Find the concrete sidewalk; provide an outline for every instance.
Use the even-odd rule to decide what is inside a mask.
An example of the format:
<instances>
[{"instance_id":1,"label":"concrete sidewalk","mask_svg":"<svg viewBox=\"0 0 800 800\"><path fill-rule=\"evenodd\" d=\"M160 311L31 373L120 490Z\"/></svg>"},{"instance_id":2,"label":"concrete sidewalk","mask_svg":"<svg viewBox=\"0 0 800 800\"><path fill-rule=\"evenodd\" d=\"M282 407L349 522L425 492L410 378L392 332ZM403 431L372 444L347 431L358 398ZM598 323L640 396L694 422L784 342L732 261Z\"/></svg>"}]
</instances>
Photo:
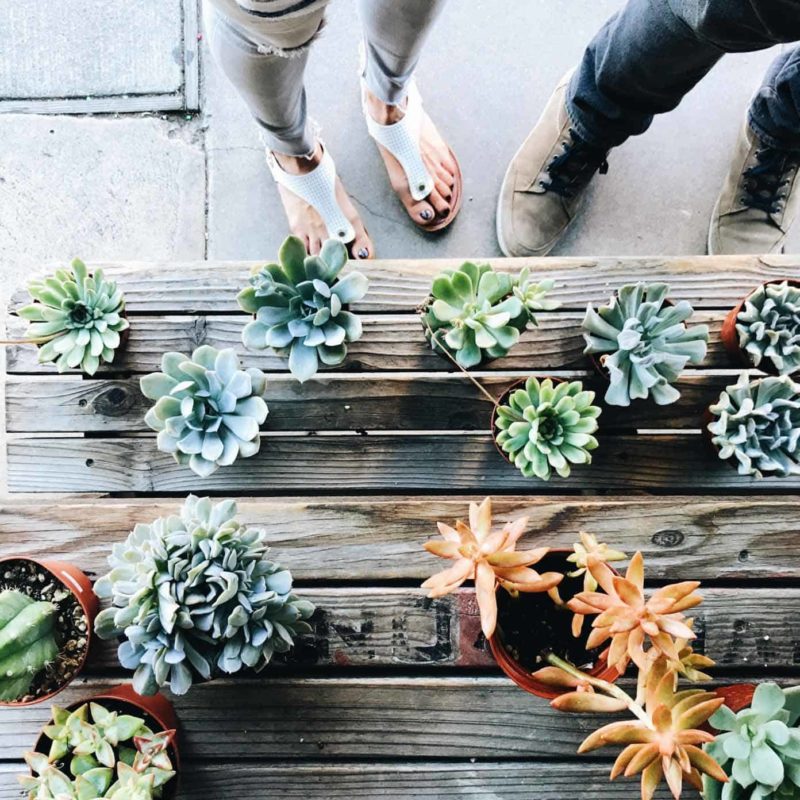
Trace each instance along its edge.
<instances>
[{"instance_id":1,"label":"concrete sidewalk","mask_svg":"<svg viewBox=\"0 0 800 800\"><path fill-rule=\"evenodd\" d=\"M84 258L169 259L270 259L287 231L277 193L269 178L255 127L243 105L202 48L200 112L106 114L88 117L53 113L0 115L0 268L3 272L2 293L44 261ZM310 105L347 186L361 210L381 257L491 256L499 254L494 235L494 203L507 162L538 115L559 76L575 63L588 39L622 0L577 3L573 0L462 0L450 4L420 64L419 83L426 105L460 157L465 177L465 206L452 231L434 239L414 230L389 188L381 162L360 117L356 72L358 29L353 0L333 0L328 27L313 51L308 76ZM657 120L650 131L611 154L609 174L594 181L588 209L558 249L560 255L704 253L708 218L750 96L774 53L726 57L674 113ZM140 105L152 95L155 109L180 92L180 67L191 69L191 43L180 21L180 1L138 0L123 8L136 16L136 31L123 15L104 24L100 2L65 2L66 26L74 38L50 39L47 19L22 17L29 2L0 1L0 32L13 16L32 41L14 58L0 59L0 97L73 98L82 94L115 95ZM97 76L85 64L99 51L106 68ZM55 66L40 76L37 53ZM800 249L800 227L791 238L791 248ZM140 50L132 54L130 41L141 42ZM114 45L128 31L125 48Z\"/></svg>"}]
</instances>

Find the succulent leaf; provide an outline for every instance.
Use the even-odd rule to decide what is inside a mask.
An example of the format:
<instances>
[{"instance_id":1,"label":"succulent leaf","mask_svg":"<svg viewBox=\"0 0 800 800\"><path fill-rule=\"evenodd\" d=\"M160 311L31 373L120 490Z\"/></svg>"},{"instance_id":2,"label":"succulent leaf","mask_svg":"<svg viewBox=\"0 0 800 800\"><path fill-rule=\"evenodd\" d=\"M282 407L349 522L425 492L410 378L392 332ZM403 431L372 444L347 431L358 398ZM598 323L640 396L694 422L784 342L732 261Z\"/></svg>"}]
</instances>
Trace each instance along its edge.
<instances>
[{"instance_id":1,"label":"succulent leaf","mask_svg":"<svg viewBox=\"0 0 800 800\"><path fill-rule=\"evenodd\" d=\"M498 405L495 418L497 444L524 476L549 480L554 470L562 477L569 477L572 464L591 464L591 451L597 448L598 442L593 435L598 427L597 419L601 412L599 407L592 405L595 393L584 390L580 381L554 383L551 379L539 380L533 377L527 379L525 387L512 392L505 403Z\"/></svg>"},{"instance_id":2,"label":"succulent leaf","mask_svg":"<svg viewBox=\"0 0 800 800\"><path fill-rule=\"evenodd\" d=\"M363 333L360 319L345 307L364 298L368 288L368 280L361 272L352 271L340 278L340 274L347 261L347 250L339 240L327 240L318 255L306 257L304 244L295 237L288 237L279 252L280 265L270 264L254 272L247 287L238 294L240 308L256 317L243 329L242 340L248 350L263 350L270 347L287 358L290 371L301 383L311 378L318 372L320 362L327 366L336 366L344 361L347 351L346 345L359 339Z\"/></svg>"},{"instance_id":3,"label":"succulent leaf","mask_svg":"<svg viewBox=\"0 0 800 800\"><path fill-rule=\"evenodd\" d=\"M188 464L193 471L202 477L210 475L220 467L232 464L240 456L244 458L257 454L260 447L260 426L267 419L268 407L262 396L266 387L266 378L262 372L252 368L243 371L233 349L218 350L208 345L196 349L190 357L177 353L167 353L162 358L162 372L145 375L140 379L140 387L146 397L157 402L145 415L145 423L157 433L157 449L171 454L179 464Z\"/></svg>"},{"instance_id":4,"label":"succulent leaf","mask_svg":"<svg viewBox=\"0 0 800 800\"><path fill-rule=\"evenodd\" d=\"M33 302L19 309L19 316L30 321L26 336L40 345L38 359L40 363L54 362L59 372L78 367L88 375L94 375L101 363L111 363L121 340L120 334L130 326L124 315L124 298L114 282L107 279L99 268L91 275L80 259L75 259L69 269L57 269L53 276L32 280L27 286Z\"/></svg>"},{"instance_id":5,"label":"succulent leaf","mask_svg":"<svg viewBox=\"0 0 800 800\"><path fill-rule=\"evenodd\" d=\"M100 638L125 637L118 650L121 664L135 670L134 686L141 694L152 694L168 684L173 694L186 694L195 679L210 679L224 673L235 673L247 666L264 667L275 653L288 652L296 635L311 631L308 621L315 607L293 594L291 573L267 558L266 532L244 526L236 517L236 504L229 499L215 504L208 498L187 497L180 515L157 519L152 524L139 524L123 543L115 545L109 560L110 572L96 582L95 592L113 603L96 618L95 629Z\"/></svg>"},{"instance_id":6,"label":"succulent leaf","mask_svg":"<svg viewBox=\"0 0 800 800\"><path fill-rule=\"evenodd\" d=\"M786 375L800 371L800 287L784 281L779 283L767 283L750 294L736 318L736 327L740 346L750 357L754 366L760 367L763 361L769 362L779 374Z\"/></svg>"},{"instance_id":7,"label":"succulent leaf","mask_svg":"<svg viewBox=\"0 0 800 800\"><path fill-rule=\"evenodd\" d=\"M532 279L528 269L524 269L518 278L495 272L489 264L478 265L466 261L456 270L445 270L433 280L430 299L421 312L425 334L434 350L445 350L465 369L507 354L529 323L536 324L535 311L558 307L555 302L546 299L546 295L553 285L553 281L547 280L537 282Z\"/></svg>"},{"instance_id":8,"label":"succulent leaf","mask_svg":"<svg viewBox=\"0 0 800 800\"><path fill-rule=\"evenodd\" d=\"M735 458L739 474L760 477L766 474L777 477L800 475L800 385L787 376L761 378L750 381L749 376L743 372L738 382L721 393L718 403L708 409L714 418L708 427L721 459Z\"/></svg>"},{"instance_id":9,"label":"succulent leaf","mask_svg":"<svg viewBox=\"0 0 800 800\"><path fill-rule=\"evenodd\" d=\"M706 355L709 328L705 325L686 326L685 322L694 311L686 300L671 305L665 302L670 288L662 283L647 284L639 283L622 287L606 306L602 306L596 311L588 305L583 323L586 354L600 355L600 362L608 371L610 383L604 399L611 405L628 406L632 400L651 397L659 405L671 404L679 398L679 393L672 385L687 364L699 364Z\"/></svg>"},{"instance_id":10,"label":"succulent leaf","mask_svg":"<svg viewBox=\"0 0 800 800\"><path fill-rule=\"evenodd\" d=\"M704 746L705 751L719 762L731 780L724 786L709 777L704 778L704 796L712 800L780 800L800 797L800 728L796 727L797 717L789 711L795 705L796 689L782 689L774 683L764 683L757 686L750 706L735 713L725 706L720 707L708 722L719 731L715 741Z\"/></svg>"}]
</instances>

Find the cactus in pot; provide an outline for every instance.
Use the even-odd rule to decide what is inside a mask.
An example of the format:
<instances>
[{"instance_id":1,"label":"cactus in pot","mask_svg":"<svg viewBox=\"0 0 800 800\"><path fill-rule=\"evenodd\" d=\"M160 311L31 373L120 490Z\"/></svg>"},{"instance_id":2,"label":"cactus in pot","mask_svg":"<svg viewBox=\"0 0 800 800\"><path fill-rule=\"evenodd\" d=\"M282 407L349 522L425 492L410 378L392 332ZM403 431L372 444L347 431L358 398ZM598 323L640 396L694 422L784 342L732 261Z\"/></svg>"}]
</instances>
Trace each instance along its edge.
<instances>
[{"instance_id":1,"label":"cactus in pot","mask_svg":"<svg viewBox=\"0 0 800 800\"><path fill-rule=\"evenodd\" d=\"M123 666L134 670L133 687L141 694L152 694L167 684L175 695L185 694L197 678L205 680L249 668L262 669L275 654L289 651L296 635L311 631L308 621L315 606L293 594L291 573L269 559L265 531L247 527L236 518L236 504L229 499L214 504L209 498L187 497L180 514L155 520L152 524L138 524L125 542L115 545L109 560L111 570L94 585L98 596L111 599L112 605L97 616L96 631L101 638L124 637L117 653Z\"/></svg>"},{"instance_id":2,"label":"cactus in pot","mask_svg":"<svg viewBox=\"0 0 800 800\"><path fill-rule=\"evenodd\" d=\"M241 370L238 358L232 349L218 350L210 346L200 346L189 357L175 352L165 353L161 363L162 371L143 376L140 383L143 394L157 403L146 413L145 420L149 427L158 432L157 443L159 450L172 454L178 464L187 464L199 476L206 477L222 466L230 465L239 457L246 458L255 455L260 449L260 428L269 413L263 396L266 386L266 377L259 369Z\"/></svg>"},{"instance_id":3,"label":"cactus in pot","mask_svg":"<svg viewBox=\"0 0 800 800\"><path fill-rule=\"evenodd\" d=\"M527 379L524 387L511 391L497 406L494 419L494 434L497 445L510 461L526 476L549 480L554 470L561 477L569 477L572 464L587 464L591 462L591 451L597 448L598 442L593 435L598 427L597 419L602 411L592 404L594 392L584 390L580 381L554 383L550 378L541 381L532 377Z\"/></svg>"},{"instance_id":4,"label":"cactus in pot","mask_svg":"<svg viewBox=\"0 0 800 800\"><path fill-rule=\"evenodd\" d=\"M800 687L782 689L774 683L763 683L756 687L750 706L735 713L726 706L721 706L709 720L710 725L719 732L715 741L704 746L705 751L720 764L730 779L728 783L721 783L708 776L704 777L703 797L707 800L780 800L800 797L800 729L797 724L800 717Z\"/></svg>"},{"instance_id":5,"label":"cactus in pot","mask_svg":"<svg viewBox=\"0 0 800 800\"><path fill-rule=\"evenodd\" d=\"M296 237L288 237L279 251L279 264L270 264L255 271L246 287L238 295L239 306L256 317L243 329L242 340L247 349L262 350L271 347L281 355L288 356L289 371L302 383L315 375L320 365L333 366L341 364L346 356L348 343L358 340L362 334L362 325L359 317L347 310L347 305L362 299L368 290L368 279L360 272L352 271L343 277L338 277L347 262L347 250L340 241L332 239L324 243L319 255L307 256L302 242Z\"/></svg>"},{"instance_id":6,"label":"cactus in pot","mask_svg":"<svg viewBox=\"0 0 800 800\"><path fill-rule=\"evenodd\" d=\"M42 670L54 661L60 651L55 638L55 628L57 608L54 604L46 601L35 601L24 593L12 590L0 591L0 701L12 702L28 694L35 678Z\"/></svg>"},{"instance_id":7,"label":"cactus in pot","mask_svg":"<svg viewBox=\"0 0 800 800\"><path fill-rule=\"evenodd\" d=\"M17 310L18 315L31 323L27 332L28 340L40 345L38 359L40 363L54 362L59 372L78 367L88 375L94 375L101 363L111 363L121 342L121 334L129 328L129 322L124 316L125 303L123 295L114 282L107 279L99 268L91 275L83 262L76 258L69 269L60 269L47 278L32 280L28 285L28 292L35 301Z\"/></svg>"},{"instance_id":8,"label":"cactus in pot","mask_svg":"<svg viewBox=\"0 0 800 800\"><path fill-rule=\"evenodd\" d=\"M147 725L144 718L111 710L100 702L91 702L69 709L53 706L52 722L43 729L43 738L51 741L48 754L38 751L25 753L25 760L33 774L17 778L31 800L95 800L100 797L116 800L159 800L177 773L168 752L176 732L172 730L153 732Z\"/></svg>"},{"instance_id":9,"label":"cactus in pot","mask_svg":"<svg viewBox=\"0 0 800 800\"><path fill-rule=\"evenodd\" d=\"M651 397L659 405L674 403L681 395L672 385L687 364L700 364L705 357L709 331L706 325L686 326L685 322L694 311L687 300L672 304L667 301L669 286L661 283L647 284L639 283L622 287L609 303L595 311L589 304L583 323L586 355L599 356L599 363L608 373L610 383L604 399L611 405L628 406L632 400Z\"/></svg>"},{"instance_id":10,"label":"cactus in pot","mask_svg":"<svg viewBox=\"0 0 800 800\"><path fill-rule=\"evenodd\" d=\"M800 475L800 386L787 376L762 378L751 381L747 373L743 373L738 382L721 393L719 401L708 409L714 420L707 426L721 459L735 459L739 474L761 477L765 474L777 477Z\"/></svg>"},{"instance_id":11,"label":"cactus in pot","mask_svg":"<svg viewBox=\"0 0 800 800\"><path fill-rule=\"evenodd\" d=\"M755 367L767 367L779 374L792 374L800 370L800 282L783 281L779 283L768 283L758 288L747 297L735 318L735 328L740 349L746 354Z\"/></svg>"},{"instance_id":12,"label":"cactus in pot","mask_svg":"<svg viewBox=\"0 0 800 800\"><path fill-rule=\"evenodd\" d=\"M535 282L527 269L516 279L509 274L495 272L490 265L466 262L455 270L445 270L434 279L430 297L421 310L421 317L426 336L436 351L445 350L464 369L504 356L519 339L520 334L530 324L536 324L535 311L555 308L557 304L546 299L546 295L553 285L552 281Z\"/></svg>"}]
</instances>

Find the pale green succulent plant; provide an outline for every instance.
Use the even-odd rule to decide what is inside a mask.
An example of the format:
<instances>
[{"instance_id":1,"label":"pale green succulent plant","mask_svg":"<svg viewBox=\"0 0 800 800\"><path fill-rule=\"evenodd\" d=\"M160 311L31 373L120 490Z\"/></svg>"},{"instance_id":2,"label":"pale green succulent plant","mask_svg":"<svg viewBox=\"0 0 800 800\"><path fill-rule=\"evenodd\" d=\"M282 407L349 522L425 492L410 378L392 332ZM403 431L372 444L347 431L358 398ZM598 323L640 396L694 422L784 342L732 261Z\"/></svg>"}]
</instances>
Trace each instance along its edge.
<instances>
[{"instance_id":1,"label":"pale green succulent plant","mask_svg":"<svg viewBox=\"0 0 800 800\"><path fill-rule=\"evenodd\" d=\"M333 366L341 364L346 356L348 343L358 340L362 334L362 325L359 317L347 310L346 306L363 298L368 288L368 280L361 272L351 271L343 277L338 277L347 262L347 250L340 241L332 239L325 242L319 255L307 256L303 243L297 237L288 237L279 250L279 264L270 264L255 271L247 287L238 294L238 302L243 310L256 316L244 329L241 340L248 349L261 350L271 347L281 355L288 356L289 371L302 383L316 374L320 365Z\"/></svg>"},{"instance_id":2,"label":"pale green succulent plant","mask_svg":"<svg viewBox=\"0 0 800 800\"><path fill-rule=\"evenodd\" d=\"M152 694L167 684L175 695L186 694L196 678L207 680L222 674L233 674L246 667L262 669L276 653L288 652L296 635L310 632L308 621L315 606L292 593L292 574L268 558L265 531L246 527L236 519L236 503L228 499L215 504L208 498L187 497L179 516L156 519L152 524L138 524L125 542L115 545L109 560L111 571L96 582L95 591L102 598L111 598L112 606L99 613L94 627L101 638L125 637L117 652L123 667L135 670L133 685L140 694Z\"/></svg>"},{"instance_id":3,"label":"pale green succulent plant","mask_svg":"<svg viewBox=\"0 0 800 800\"><path fill-rule=\"evenodd\" d=\"M253 368L242 370L238 358L232 349L219 350L207 345L196 349L190 357L174 352L164 354L161 364L162 372L152 373L142 377L140 384L144 396L157 402L145 415L145 424L158 432L157 443L159 450L172 454L178 464L187 464L199 476L206 477L222 466L229 466L239 457L246 458L255 455L260 449L260 428L268 414L267 405L262 396L266 388L266 377L260 370Z\"/></svg>"},{"instance_id":4,"label":"pale green succulent plant","mask_svg":"<svg viewBox=\"0 0 800 800\"><path fill-rule=\"evenodd\" d=\"M800 715L800 686L784 690L773 683L764 683L757 686L750 707L735 713L723 704L708 721L718 732L715 741L704 746L705 751L720 764L731 779L724 784L704 775L704 800L776 800L800 798L800 730L797 726Z\"/></svg>"},{"instance_id":5,"label":"pale green succulent plant","mask_svg":"<svg viewBox=\"0 0 800 800\"><path fill-rule=\"evenodd\" d=\"M0 701L7 702L17 701L28 693L34 680L45 667L54 661L60 651L55 638L55 625L58 609L53 603L34 600L24 593L13 590L0 591Z\"/></svg>"},{"instance_id":6,"label":"pale green succulent plant","mask_svg":"<svg viewBox=\"0 0 800 800\"><path fill-rule=\"evenodd\" d=\"M421 310L423 326L427 337L434 349L444 349L465 369L506 355L529 324L536 324L535 311L553 309L558 305L546 299L546 293L554 286L552 281L535 282L526 268L517 279L506 273L496 273L490 265L466 262L455 270L445 270L434 279L429 300Z\"/></svg>"},{"instance_id":7,"label":"pale green succulent plant","mask_svg":"<svg viewBox=\"0 0 800 800\"><path fill-rule=\"evenodd\" d=\"M800 384L795 383L787 376L762 378L751 381L744 372L737 383L723 391L717 404L710 406L709 410L714 419L708 426L713 442L718 448L720 459L735 458L740 475L785 477L791 475L800 475Z\"/></svg>"},{"instance_id":8,"label":"pale green succulent plant","mask_svg":"<svg viewBox=\"0 0 800 800\"><path fill-rule=\"evenodd\" d=\"M736 330L738 334L740 347L748 354L754 366L759 367L765 361L770 362L778 374L791 374L800 370L800 287L785 281L781 283L768 283L753 292L746 300L743 308L736 317Z\"/></svg>"},{"instance_id":9,"label":"pale green succulent plant","mask_svg":"<svg viewBox=\"0 0 800 800\"><path fill-rule=\"evenodd\" d=\"M694 312L687 300L672 304L666 302L669 291L668 285L661 283L647 284L639 283L622 287L606 306L601 306L596 312L589 304L583 323L586 354L599 355L601 364L608 372L610 383L604 400L611 405L628 406L632 400L651 397L659 405L674 403L681 395L672 385L687 364L700 364L705 357L709 331L706 325L685 326L685 322Z\"/></svg>"},{"instance_id":10,"label":"pale green succulent plant","mask_svg":"<svg viewBox=\"0 0 800 800\"><path fill-rule=\"evenodd\" d=\"M99 268L91 275L83 262L76 258L69 269L59 269L50 277L32 280L28 285L28 291L34 302L19 309L17 314L31 323L27 332L28 340L40 344L38 359L40 363L54 362L59 372L78 367L88 375L94 375L101 363L112 363L121 341L121 333L130 326L124 315L124 297L114 282L106 279Z\"/></svg>"},{"instance_id":11,"label":"pale green succulent plant","mask_svg":"<svg viewBox=\"0 0 800 800\"><path fill-rule=\"evenodd\" d=\"M599 442L593 435L597 429L601 409L593 404L594 392L584 390L580 381L554 383L551 379L539 380L532 376L526 380L525 387L511 392L506 401L497 406L495 417L495 437L497 444L524 476L549 480L553 471L565 478L569 476L573 464L591 464L591 451L597 448Z\"/></svg>"},{"instance_id":12,"label":"pale green succulent plant","mask_svg":"<svg viewBox=\"0 0 800 800\"><path fill-rule=\"evenodd\" d=\"M52 723L44 727L43 734L51 740L50 753L30 752L25 754L25 759L33 774L19 777L19 782L28 793L29 800L95 800L99 798L112 798L116 800L155 800L162 797L164 788L176 774L168 751L175 735L174 729L155 733L147 726L143 718L110 710L99 702L90 702L71 710L54 706Z\"/></svg>"}]
</instances>

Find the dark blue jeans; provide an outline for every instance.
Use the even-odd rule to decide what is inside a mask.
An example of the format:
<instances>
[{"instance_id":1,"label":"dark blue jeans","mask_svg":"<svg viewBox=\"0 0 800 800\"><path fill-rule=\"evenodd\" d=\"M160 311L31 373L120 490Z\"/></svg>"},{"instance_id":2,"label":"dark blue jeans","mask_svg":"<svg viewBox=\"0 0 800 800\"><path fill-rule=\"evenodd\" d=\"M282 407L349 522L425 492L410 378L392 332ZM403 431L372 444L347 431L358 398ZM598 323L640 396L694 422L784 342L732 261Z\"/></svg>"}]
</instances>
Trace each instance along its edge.
<instances>
[{"instance_id":1,"label":"dark blue jeans","mask_svg":"<svg viewBox=\"0 0 800 800\"><path fill-rule=\"evenodd\" d=\"M778 43L800 41L800 0L632 0L606 23L589 45L569 87L568 111L576 133L587 142L607 149L618 145L630 136L645 132L656 114L672 110L725 53L761 50ZM777 56L752 102L749 113L750 126L767 145L784 149L800 149L800 46Z\"/></svg>"}]
</instances>

